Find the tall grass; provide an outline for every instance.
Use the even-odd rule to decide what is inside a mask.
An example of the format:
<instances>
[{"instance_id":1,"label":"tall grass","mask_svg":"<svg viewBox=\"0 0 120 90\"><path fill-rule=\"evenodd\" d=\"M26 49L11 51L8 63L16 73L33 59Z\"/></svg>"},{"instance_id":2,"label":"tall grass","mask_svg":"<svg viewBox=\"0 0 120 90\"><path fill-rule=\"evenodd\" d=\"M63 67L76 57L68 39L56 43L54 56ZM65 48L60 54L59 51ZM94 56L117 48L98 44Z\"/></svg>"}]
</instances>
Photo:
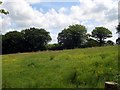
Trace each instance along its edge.
<instances>
[{"instance_id":1,"label":"tall grass","mask_svg":"<svg viewBox=\"0 0 120 90\"><path fill-rule=\"evenodd\" d=\"M2 84L3 88L97 88L104 88L104 82L107 81L113 81L117 82L120 75L118 71L118 50L117 46L108 46L106 47L100 47L81 49L66 50L60 51L48 51L42 52L24 53L4 55L3 56L2 60L3 72L3 82Z\"/></svg>"}]
</instances>

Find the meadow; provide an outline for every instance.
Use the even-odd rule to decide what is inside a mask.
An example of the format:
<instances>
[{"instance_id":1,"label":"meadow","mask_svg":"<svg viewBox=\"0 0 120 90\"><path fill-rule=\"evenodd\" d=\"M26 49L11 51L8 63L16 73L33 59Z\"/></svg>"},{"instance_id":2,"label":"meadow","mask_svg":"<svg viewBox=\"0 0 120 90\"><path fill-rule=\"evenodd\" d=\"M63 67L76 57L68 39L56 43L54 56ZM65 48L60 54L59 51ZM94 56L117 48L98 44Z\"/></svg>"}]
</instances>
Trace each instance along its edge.
<instances>
[{"instance_id":1,"label":"meadow","mask_svg":"<svg viewBox=\"0 0 120 90\"><path fill-rule=\"evenodd\" d=\"M3 69L2 76L2 87L5 88L104 88L104 83L107 81L112 81L117 82L120 75L118 71L118 46L105 46L103 47L98 47L79 49L64 50L58 51L48 51L25 53L10 54L6 55L2 55L2 71Z\"/></svg>"}]
</instances>

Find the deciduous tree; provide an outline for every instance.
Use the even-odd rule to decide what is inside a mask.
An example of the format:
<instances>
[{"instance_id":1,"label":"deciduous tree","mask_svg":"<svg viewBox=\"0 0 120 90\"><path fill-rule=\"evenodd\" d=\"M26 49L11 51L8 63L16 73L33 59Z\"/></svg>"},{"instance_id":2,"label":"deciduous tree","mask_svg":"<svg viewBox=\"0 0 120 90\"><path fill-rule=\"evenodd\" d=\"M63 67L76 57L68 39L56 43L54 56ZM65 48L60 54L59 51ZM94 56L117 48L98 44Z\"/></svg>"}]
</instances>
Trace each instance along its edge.
<instances>
[{"instance_id":1,"label":"deciduous tree","mask_svg":"<svg viewBox=\"0 0 120 90\"><path fill-rule=\"evenodd\" d=\"M92 32L92 37L96 38L99 43L99 46L101 46L105 43L105 39L112 37L112 32L106 28L104 27L95 27L95 28Z\"/></svg>"},{"instance_id":2,"label":"deciduous tree","mask_svg":"<svg viewBox=\"0 0 120 90\"><path fill-rule=\"evenodd\" d=\"M50 41L51 41L51 36L50 38L49 31L48 33L45 29L31 28L30 29L26 29L21 32L23 36L25 46L27 50L27 51L31 51L44 50L45 49L45 45Z\"/></svg>"},{"instance_id":3,"label":"deciduous tree","mask_svg":"<svg viewBox=\"0 0 120 90\"><path fill-rule=\"evenodd\" d=\"M75 25L71 25L67 28L66 28L63 30L61 30L63 31L58 34L58 38L56 39L58 39L58 43L62 45L66 48L74 48L79 47L85 42L87 35L86 37L87 30L85 26L76 24Z\"/></svg>"}]
</instances>

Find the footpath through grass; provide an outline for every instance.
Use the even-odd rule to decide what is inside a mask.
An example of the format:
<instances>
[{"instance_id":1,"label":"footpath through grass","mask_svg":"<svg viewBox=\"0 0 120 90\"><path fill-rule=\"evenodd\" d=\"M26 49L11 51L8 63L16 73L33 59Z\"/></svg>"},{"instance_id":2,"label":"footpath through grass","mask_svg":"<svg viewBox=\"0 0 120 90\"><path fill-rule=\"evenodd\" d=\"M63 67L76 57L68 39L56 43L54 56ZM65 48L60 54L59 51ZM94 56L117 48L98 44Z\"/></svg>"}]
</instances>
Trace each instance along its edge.
<instances>
[{"instance_id":1,"label":"footpath through grass","mask_svg":"<svg viewBox=\"0 0 120 90\"><path fill-rule=\"evenodd\" d=\"M3 88L78 88L104 88L104 82L107 81L113 81L117 82L120 75L118 71L118 46L109 46L105 47L98 47L82 49L65 50L61 51L46 51L42 52L24 53L15 54L3 55L2 58L2 70L3 80L2 84Z\"/></svg>"}]
</instances>

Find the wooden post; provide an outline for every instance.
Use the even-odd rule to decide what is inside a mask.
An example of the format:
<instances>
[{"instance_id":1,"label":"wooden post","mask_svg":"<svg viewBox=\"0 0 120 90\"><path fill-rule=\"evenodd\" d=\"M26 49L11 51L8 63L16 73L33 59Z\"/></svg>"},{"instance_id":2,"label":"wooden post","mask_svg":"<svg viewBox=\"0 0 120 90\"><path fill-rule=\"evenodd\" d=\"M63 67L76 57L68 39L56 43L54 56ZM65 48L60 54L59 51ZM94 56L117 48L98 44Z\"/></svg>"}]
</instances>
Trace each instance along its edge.
<instances>
[{"instance_id":1,"label":"wooden post","mask_svg":"<svg viewBox=\"0 0 120 90\"><path fill-rule=\"evenodd\" d=\"M105 90L118 90L118 83L112 82L105 82Z\"/></svg>"}]
</instances>

